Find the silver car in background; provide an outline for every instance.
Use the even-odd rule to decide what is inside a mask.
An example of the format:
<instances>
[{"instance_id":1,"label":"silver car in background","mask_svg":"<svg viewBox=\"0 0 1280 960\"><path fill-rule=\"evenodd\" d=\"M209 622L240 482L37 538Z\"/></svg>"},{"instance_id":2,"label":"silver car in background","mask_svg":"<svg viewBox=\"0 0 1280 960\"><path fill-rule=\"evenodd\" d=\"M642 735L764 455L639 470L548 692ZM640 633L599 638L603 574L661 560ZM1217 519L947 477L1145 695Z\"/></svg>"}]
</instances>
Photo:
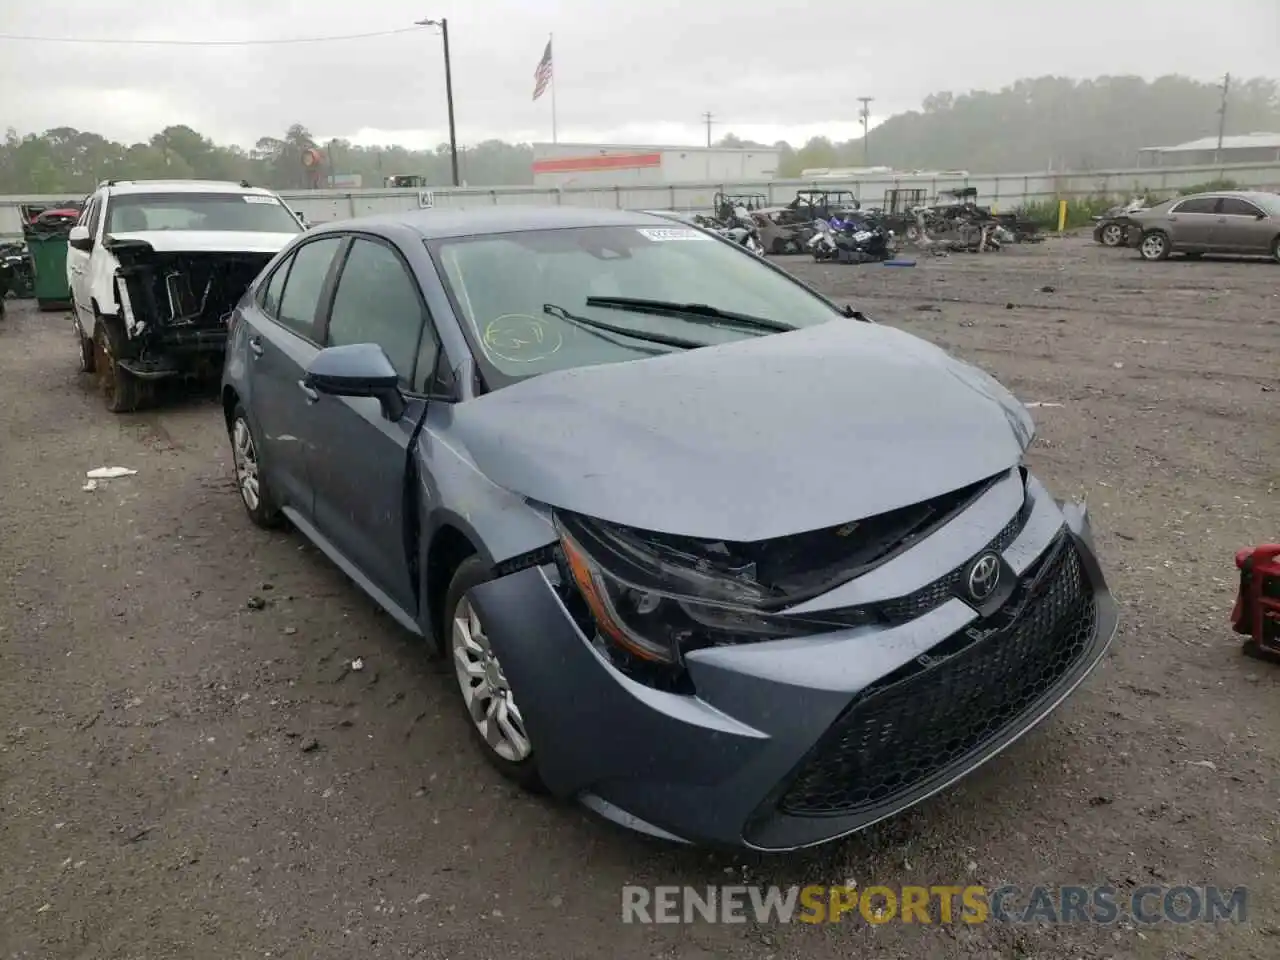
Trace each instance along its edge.
<instances>
[{"instance_id":1,"label":"silver car in background","mask_svg":"<svg viewBox=\"0 0 1280 960\"><path fill-rule=\"evenodd\" d=\"M1127 226L1129 243L1138 249L1143 259L1153 261L1166 259L1174 252L1195 258L1206 253L1271 257L1280 262L1280 194L1258 191L1221 191L1189 195L1162 202L1144 210L1134 211L1119 219Z\"/></svg>"}]
</instances>

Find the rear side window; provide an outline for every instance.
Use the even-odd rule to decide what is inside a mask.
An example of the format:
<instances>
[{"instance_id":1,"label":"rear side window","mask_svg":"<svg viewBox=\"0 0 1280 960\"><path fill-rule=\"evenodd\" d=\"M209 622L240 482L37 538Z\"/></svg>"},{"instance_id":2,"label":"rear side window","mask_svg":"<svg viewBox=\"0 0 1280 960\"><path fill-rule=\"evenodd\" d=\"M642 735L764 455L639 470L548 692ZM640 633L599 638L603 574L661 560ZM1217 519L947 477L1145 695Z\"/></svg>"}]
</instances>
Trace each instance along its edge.
<instances>
[{"instance_id":1,"label":"rear side window","mask_svg":"<svg viewBox=\"0 0 1280 960\"><path fill-rule=\"evenodd\" d=\"M259 302L262 309L266 314L274 319L278 318L281 298L290 265L293 258L291 257L283 261L272 274L268 281L263 288Z\"/></svg>"},{"instance_id":2,"label":"rear side window","mask_svg":"<svg viewBox=\"0 0 1280 960\"><path fill-rule=\"evenodd\" d=\"M364 343L375 343L382 347L406 387L411 386L421 336L432 338L432 331L423 332L426 315L416 281L398 255L385 244L357 237L353 242L339 278L330 315L326 347ZM426 362L433 364L434 355Z\"/></svg>"},{"instance_id":3,"label":"rear side window","mask_svg":"<svg viewBox=\"0 0 1280 960\"><path fill-rule=\"evenodd\" d=\"M340 236L313 241L301 246L292 257L276 317L277 321L295 333L308 339L314 339L317 309L334 255L343 241Z\"/></svg>"},{"instance_id":4,"label":"rear side window","mask_svg":"<svg viewBox=\"0 0 1280 960\"><path fill-rule=\"evenodd\" d=\"M1193 198L1183 201L1173 208L1172 213L1177 214L1210 214L1214 212L1219 202L1217 198L1207 197L1209 198Z\"/></svg>"},{"instance_id":5,"label":"rear side window","mask_svg":"<svg viewBox=\"0 0 1280 960\"><path fill-rule=\"evenodd\" d=\"M1223 198L1221 207L1219 212L1224 215L1231 215L1255 217L1262 212L1258 207L1244 200L1237 198Z\"/></svg>"}]
</instances>

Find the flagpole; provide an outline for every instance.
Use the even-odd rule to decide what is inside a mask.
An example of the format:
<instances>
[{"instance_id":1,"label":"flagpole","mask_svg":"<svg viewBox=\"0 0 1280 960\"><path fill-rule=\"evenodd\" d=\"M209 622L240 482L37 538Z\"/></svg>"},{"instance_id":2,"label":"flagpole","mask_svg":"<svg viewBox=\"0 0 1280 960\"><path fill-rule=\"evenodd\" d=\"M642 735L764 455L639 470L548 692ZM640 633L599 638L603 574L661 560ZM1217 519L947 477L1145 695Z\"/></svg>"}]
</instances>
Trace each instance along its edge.
<instances>
[{"instance_id":1,"label":"flagpole","mask_svg":"<svg viewBox=\"0 0 1280 960\"><path fill-rule=\"evenodd\" d=\"M553 34L549 34L549 45L552 51L552 65L550 81L551 93L552 123L552 136L553 144L558 142L557 137L556 92L556 67L554 60Z\"/></svg>"}]
</instances>

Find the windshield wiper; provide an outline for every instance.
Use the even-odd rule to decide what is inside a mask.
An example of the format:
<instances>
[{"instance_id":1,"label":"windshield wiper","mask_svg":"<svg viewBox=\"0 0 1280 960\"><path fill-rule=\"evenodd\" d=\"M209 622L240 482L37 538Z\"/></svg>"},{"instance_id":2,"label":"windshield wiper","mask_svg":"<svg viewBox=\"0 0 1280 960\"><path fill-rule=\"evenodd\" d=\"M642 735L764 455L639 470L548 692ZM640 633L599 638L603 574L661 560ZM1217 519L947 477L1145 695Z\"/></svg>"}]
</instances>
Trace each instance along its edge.
<instances>
[{"instance_id":1,"label":"windshield wiper","mask_svg":"<svg viewBox=\"0 0 1280 960\"><path fill-rule=\"evenodd\" d=\"M798 329L792 325L766 318L724 310L707 304L697 303L684 303L651 299L623 297L594 297L587 297L586 305L637 312L683 317L698 322L703 320L716 321L769 332L786 332Z\"/></svg>"},{"instance_id":2,"label":"windshield wiper","mask_svg":"<svg viewBox=\"0 0 1280 960\"><path fill-rule=\"evenodd\" d=\"M637 330L596 320L572 313L561 306L549 303L543 305L543 312L547 314L583 327L590 331L603 331L634 339L681 349L694 349L708 345L699 341L652 332Z\"/></svg>"}]
</instances>

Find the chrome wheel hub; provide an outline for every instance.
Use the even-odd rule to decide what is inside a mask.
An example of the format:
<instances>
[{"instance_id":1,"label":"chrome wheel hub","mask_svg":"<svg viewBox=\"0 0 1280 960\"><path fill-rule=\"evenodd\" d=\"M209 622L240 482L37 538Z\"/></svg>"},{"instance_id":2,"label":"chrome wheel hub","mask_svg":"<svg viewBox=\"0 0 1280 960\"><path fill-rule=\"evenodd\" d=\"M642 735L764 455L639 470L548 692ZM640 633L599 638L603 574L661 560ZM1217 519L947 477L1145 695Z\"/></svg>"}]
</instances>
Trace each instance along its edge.
<instances>
[{"instance_id":1,"label":"chrome wheel hub","mask_svg":"<svg viewBox=\"0 0 1280 960\"><path fill-rule=\"evenodd\" d=\"M259 467L251 432L243 417L234 422L232 434L233 453L237 483L243 500L248 509L256 510L260 504Z\"/></svg>"},{"instance_id":2,"label":"chrome wheel hub","mask_svg":"<svg viewBox=\"0 0 1280 960\"><path fill-rule=\"evenodd\" d=\"M498 659L492 649L476 611L465 596L459 603L452 624L452 651L456 674L468 713L474 725L490 748L501 758L514 763L527 759L532 753L532 748L520 713Z\"/></svg>"},{"instance_id":3,"label":"chrome wheel hub","mask_svg":"<svg viewBox=\"0 0 1280 960\"><path fill-rule=\"evenodd\" d=\"M1143 240L1143 252L1149 257L1158 257L1163 251L1165 243L1162 237L1152 236Z\"/></svg>"}]
</instances>

